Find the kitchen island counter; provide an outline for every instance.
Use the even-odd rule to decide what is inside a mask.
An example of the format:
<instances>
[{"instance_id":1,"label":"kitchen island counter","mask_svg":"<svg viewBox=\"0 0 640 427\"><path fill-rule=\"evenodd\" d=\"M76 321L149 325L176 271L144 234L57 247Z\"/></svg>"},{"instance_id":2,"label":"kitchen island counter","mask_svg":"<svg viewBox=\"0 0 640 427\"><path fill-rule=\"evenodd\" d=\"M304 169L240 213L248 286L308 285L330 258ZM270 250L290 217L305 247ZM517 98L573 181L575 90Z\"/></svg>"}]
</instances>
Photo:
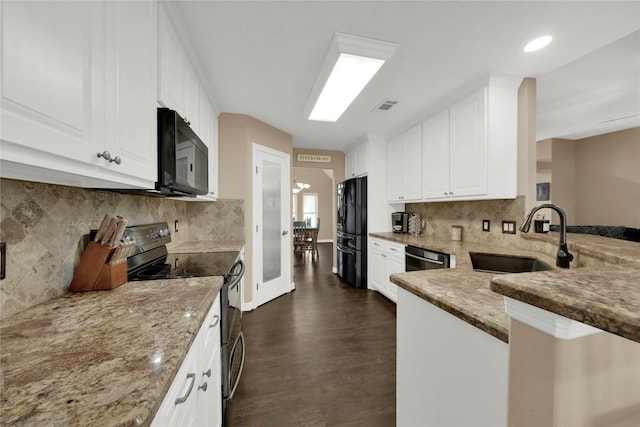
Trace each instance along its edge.
<instances>
[{"instance_id":1,"label":"kitchen island counter","mask_svg":"<svg viewBox=\"0 0 640 427\"><path fill-rule=\"evenodd\" d=\"M200 327L223 283L223 277L197 278L130 282L113 290L66 294L3 319L0 323L1 356L0 425L113 426L150 424Z\"/></svg>"},{"instance_id":2,"label":"kitchen island counter","mask_svg":"<svg viewBox=\"0 0 640 427\"><path fill-rule=\"evenodd\" d=\"M640 342L640 269L640 244L598 236L569 234L567 239L569 248L579 261L582 254L597 258L601 266L564 269L556 269L549 271L503 275L473 272L468 252L481 252L533 256L551 265L556 265L553 257L538 251L529 251L514 247L506 248L488 243L457 242L390 233L371 233L371 237L376 237L456 255L457 268L447 270L431 270L391 275L391 281L412 293L477 327L503 340L508 341L508 318L504 310L503 295L626 338ZM535 234L522 234L525 243L531 242L533 247L541 243L557 245L559 233Z\"/></svg>"},{"instance_id":3,"label":"kitchen island counter","mask_svg":"<svg viewBox=\"0 0 640 427\"><path fill-rule=\"evenodd\" d=\"M515 248L503 248L492 244L433 239L405 234L387 233L370 233L370 236L450 254L456 257L456 268L417 271L392 274L390 281L430 303L503 341L508 343L509 320L504 308L503 296L490 290L491 279L499 274L474 271L469 256L469 252L494 253L535 257L553 266L555 261L547 255Z\"/></svg>"}]
</instances>

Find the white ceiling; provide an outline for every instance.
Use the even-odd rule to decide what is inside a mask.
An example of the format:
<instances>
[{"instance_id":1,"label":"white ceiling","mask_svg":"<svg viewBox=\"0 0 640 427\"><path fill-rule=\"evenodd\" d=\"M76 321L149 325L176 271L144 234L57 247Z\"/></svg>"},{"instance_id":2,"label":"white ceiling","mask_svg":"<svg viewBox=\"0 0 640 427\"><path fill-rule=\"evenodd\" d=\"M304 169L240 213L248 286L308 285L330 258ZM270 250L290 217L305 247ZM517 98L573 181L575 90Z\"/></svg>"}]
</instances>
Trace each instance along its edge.
<instances>
[{"instance_id":1,"label":"white ceiling","mask_svg":"<svg viewBox=\"0 0 640 427\"><path fill-rule=\"evenodd\" d=\"M206 90L219 111L246 114L292 134L295 147L343 150L368 133L390 135L434 112L451 98L451 94L492 72L522 77L538 77L539 136L569 137L573 135L583 136L592 121L598 122L640 113L640 1L532 2L522 1L472 2L450 1L283 1L178 1L177 5L184 21L191 50L202 69ZM334 31L398 43L397 51L336 123L310 122L303 115L304 107ZM555 39L547 49L531 54L524 53L522 48L531 38L550 33ZM603 61L597 56L585 56L633 33L637 33L621 41ZM371 111L386 97L400 102L389 112ZM570 112L578 104L588 104L588 121L584 111Z\"/></svg>"}]
</instances>

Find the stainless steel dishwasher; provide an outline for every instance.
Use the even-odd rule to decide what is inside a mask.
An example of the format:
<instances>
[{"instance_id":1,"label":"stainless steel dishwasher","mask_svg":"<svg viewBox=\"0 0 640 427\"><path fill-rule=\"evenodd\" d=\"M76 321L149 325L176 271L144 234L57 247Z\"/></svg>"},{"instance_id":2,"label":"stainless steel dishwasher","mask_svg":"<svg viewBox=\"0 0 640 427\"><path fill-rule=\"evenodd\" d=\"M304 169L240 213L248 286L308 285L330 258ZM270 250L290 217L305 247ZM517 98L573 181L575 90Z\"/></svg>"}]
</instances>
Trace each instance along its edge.
<instances>
[{"instance_id":1,"label":"stainless steel dishwasher","mask_svg":"<svg viewBox=\"0 0 640 427\"><path fill-rule=\"evenodd\" d=\"M414 271L434 269L451 268L452 266L451 260L452 256L447 254L412 246L406 246L405 253L406 272Z\"/></svg>"}]
</instances>

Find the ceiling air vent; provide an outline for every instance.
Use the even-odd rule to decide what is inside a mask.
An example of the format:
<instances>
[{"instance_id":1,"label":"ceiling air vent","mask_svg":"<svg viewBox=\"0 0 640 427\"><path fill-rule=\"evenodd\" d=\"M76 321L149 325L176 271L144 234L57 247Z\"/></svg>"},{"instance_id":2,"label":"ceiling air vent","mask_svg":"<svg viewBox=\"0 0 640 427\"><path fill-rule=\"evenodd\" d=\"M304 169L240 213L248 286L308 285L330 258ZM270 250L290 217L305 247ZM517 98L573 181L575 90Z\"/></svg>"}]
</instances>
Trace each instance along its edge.
<instances>
[{"instance_id":1,"label":"ceiling air vent","mask_svg":"<svg viewBox=\"0 0 640 427\"><path fill-rule=\"evenodd\" d=\"M398 101L390 99L385 99L379 104L375 107L373 111L388 111L398 103Z\"/></svg>"}]
</instances>

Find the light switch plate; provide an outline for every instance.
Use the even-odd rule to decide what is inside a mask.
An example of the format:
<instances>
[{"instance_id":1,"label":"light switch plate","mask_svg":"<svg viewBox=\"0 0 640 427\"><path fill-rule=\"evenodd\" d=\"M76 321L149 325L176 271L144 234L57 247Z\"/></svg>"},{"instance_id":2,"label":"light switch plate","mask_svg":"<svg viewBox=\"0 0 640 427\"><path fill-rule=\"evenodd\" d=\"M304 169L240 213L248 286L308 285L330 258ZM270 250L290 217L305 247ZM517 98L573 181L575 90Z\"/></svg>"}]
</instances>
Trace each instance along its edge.
<instances>
[{"instance_id":1,"label":"light switch plate","mask_svg":"<svg viewBox=\"0 0 640 427\"><path fill-rule=\"evenodd\" d=\"M505 234L516 234L516 221L502 221L502 233Z\"/></svg>"},{"instance_id":2,"label":"light switch plate","mask_svg":"<svg viewBox=\"0 0 640 427\"><path fill-rule=\"evenodd\" d=\"M491 231L490 230L490 220L482 220L482 231L487 232Z\"/></svg>"}]
</instances>

